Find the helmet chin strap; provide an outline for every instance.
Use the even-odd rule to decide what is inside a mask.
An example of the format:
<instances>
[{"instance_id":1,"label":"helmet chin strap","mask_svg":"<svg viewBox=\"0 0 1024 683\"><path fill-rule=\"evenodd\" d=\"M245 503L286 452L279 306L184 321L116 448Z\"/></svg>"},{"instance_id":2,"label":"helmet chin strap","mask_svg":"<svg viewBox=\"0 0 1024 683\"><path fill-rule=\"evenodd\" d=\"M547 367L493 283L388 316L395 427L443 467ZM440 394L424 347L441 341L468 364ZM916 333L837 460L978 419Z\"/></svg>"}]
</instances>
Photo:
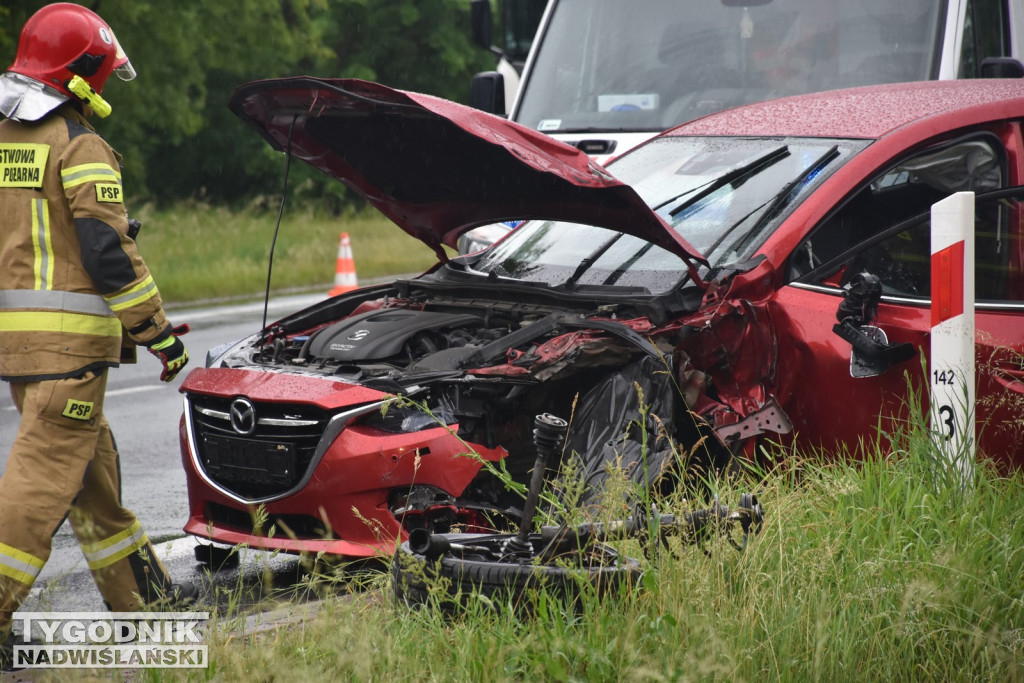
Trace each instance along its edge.
<instances>
[{"instance_id":1,"label":"helmet chin strap","mask_svg":"<svg viewBox=\"0 0 1024 683\"><path fill-rule=\"evenodd\" d=\"M90 106L97 115L101 118L105 118L110 115L112 109L111 105L96 92L84 79L75 74L67 84L67 89L75 95L86 104Z\"/></svg>"}]
</instances>

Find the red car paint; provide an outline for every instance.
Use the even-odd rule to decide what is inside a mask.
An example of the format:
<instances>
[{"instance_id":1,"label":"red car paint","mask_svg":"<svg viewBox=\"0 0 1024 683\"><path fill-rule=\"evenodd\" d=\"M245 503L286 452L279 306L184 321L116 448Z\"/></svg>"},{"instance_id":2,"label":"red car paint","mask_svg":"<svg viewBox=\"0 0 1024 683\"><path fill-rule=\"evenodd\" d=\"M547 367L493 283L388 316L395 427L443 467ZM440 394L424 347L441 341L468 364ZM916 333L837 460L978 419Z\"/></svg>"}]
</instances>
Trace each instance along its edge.
<instances>
[{"instance_id":1,"label":"red car paint","mask_svg":"<svg viewBox=\"0 0 1024 683\"><path fill-rule=\"evenodd\" d=\"M983 190L1021 185L1024 83L1017 81L928 82L813 94L738 108L683 125L621 157L609 170L635 186L620 182L577 151L514 124L441 100L361 82L304 78L257 82L240 88L230 106L274 145L338 177L437 252L475 225L518 217L573 223L528 222L489 250L439 265L420 278L353 292L295 313L226 351L187 378L181 446L192 508L186 531L221 543L359 557L390 553L405 530L417 525L471 527L514 501L492 487L485 463L505 465L519 481L533 457L528 432L534 413L551 410L573 419L569 445L583 457L585 474L597 472L617 453L634 453L638 437L616 435L638 421L636 389L662 412L649 425L658 473L672 470L674 454L694 452L716 467L734 453L754 457L765 439L852 456L906 420L907 376L918 389L924 378L916 355L870 377L851 377L851 345L833 331L845 285L863 268L879 276L884 288L871 324L884 330L893 348L904 342L927 355L931 313L916 244L920 223L906 223L952 182L977 185L986 297L977 307L980 443L982 454L1010 467L1023 463L1024 249L1020 190L983 205ZM426 402L436 419L387 402L395 393ZM250 531L249 515L259 507L277 526ZM252 409L263 422L252 431L241 413ZM606 226L629 237L579 226Z\"/></svg>"}]
</instances>

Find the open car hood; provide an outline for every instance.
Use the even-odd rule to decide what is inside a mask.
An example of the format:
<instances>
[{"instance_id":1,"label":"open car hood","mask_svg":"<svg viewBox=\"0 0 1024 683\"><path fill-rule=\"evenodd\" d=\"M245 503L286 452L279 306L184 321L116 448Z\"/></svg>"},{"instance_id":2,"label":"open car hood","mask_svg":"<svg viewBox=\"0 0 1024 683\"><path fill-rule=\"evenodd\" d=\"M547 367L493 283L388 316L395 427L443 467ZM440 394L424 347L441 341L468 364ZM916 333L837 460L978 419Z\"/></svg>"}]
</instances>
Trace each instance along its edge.
<instances>
[{"instance_id":1,"label":"open car hood","mask_svg":"<svg viewBox=\"0 0 1024 683\"><path fill-rule=\"evenodd\" d=\"M432 247L441 260L448 260L442 244L454 247L458 236L473 227L505 220L528 219L564 220L609 228L644 239L680 256L691 266L707 263L699 252L654 213L631 187L619 181L577 149L513 122L438 97L397 90L362 80L296 77L249 82L235 89L229 108L261 133L272 146L310 164L345 183L410 234Z\"/></svg>"}]
</instances>

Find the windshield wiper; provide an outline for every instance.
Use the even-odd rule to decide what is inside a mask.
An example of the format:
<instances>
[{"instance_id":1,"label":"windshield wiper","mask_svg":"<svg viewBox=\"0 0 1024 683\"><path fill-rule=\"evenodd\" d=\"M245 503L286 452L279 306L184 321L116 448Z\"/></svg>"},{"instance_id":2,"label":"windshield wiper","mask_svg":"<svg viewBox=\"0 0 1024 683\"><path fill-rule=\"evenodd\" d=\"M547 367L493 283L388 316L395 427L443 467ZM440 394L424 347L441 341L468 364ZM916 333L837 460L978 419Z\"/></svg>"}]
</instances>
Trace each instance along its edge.
<instances>
[{"instance_id":1,"label":"windshield wiper","mask_svg":"<svg viewBox=\"0 0 1024 683\"><path fill-rule=\"evenodd\" d=\"M674 216L724 186L735 183L746 176L776 163L790 154L788 146L783 145L741 166L736 168L711 181L698 193L671 211L670 215ZM622 237L622 233L617 233L601 244L582 260L569 278L565 281L564 286L570 288L574 286L586 271ZM652 209L656 211L686 193L682 193L660 204ZM616 271L608 277L614 283L623 273ZM637 260L644 252L634 256L633 261ZM620 270L632 264L625 264Z\"/></svg>"},{"instance_id":2,"label":"windshield wiper","mask_svg":"<svg viewBox=\"0 0 1024 683\"><path fill-rule=\"evenodd\" d=\"M603 282L604 285L615 285L621 277L655 246L653 243L647 242L632 256L626 261L615 269Z\"/></svg>"},{"instance_id":3,"label":"windshield wiper","mask_svg":"<svg viewBox=\"0 0 1024 683\"><path fill-rule=\"evenodd\" d=\"M760 216L755 224L746 234L753 237L767 221L791 201L795 190L814 176L828 164L839 155L838 145L834 145L806 168L795 178L788 183L775 195L768 206ZM759 206L741 218L729 227L708 249L708 255L714 252L728 236L747 220L751 216L759 210Z\"/></svg>"},{"instance_id":4,"label":"windshield wiper","mask_svg":"<svg viewBox=\"0 0 1024 683\"><path fill-rule=\"evenodd\" d=\"M701 191L670 211L669 215L674 217L712 193L723 187L734 183L752 173L777 162L790 154L788 146L783 145L744 165L725 173L709 183ZM678 195L654 207L655 212L683 194Z\"/></svg>"},{"instance_id":5,"label":"windshield wiper","mask_svg":"<svg viewBox=\"0 0 1024 683\"><path fill-rule=\"evenodd\" d=\"M759 219L753 230L757 229L766 221L791 201L795 189L801 186L814 176L839 155L838 145L834 145L785 186L776 196L773 202Z\"/></svg>"},{"instance_id":6,"label":"windshield wiper","mask_svg":"<svg viewBox=\"0 0 1024 683\"><path fill-rule=\"evenodd\" d=\"M584 273L606 252L622 237L623 233L617 233L601 244L586 257L581 262L569 278L564 283L564 287L573 287Z\"/></svg>"}]
</instances>

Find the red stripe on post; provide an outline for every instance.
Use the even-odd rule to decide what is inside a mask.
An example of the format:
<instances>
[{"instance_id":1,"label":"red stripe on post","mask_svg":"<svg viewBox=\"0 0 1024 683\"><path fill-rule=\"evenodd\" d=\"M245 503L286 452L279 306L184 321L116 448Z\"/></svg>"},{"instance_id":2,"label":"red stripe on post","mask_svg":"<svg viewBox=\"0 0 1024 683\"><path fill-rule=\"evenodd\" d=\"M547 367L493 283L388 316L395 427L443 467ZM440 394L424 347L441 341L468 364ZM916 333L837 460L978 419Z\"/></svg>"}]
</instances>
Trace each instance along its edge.
<instances>
[{"instance_id":1,"label":"red stripe on post","mask_svg":"<svg viewBox=\"0 0 1024 683\"><path fill-rule=\"evenodd\" d=\"M964 242L961 241L931 255L931 326L934 327L943 321L948 320L964 313Z\"/></svg>"}]
</instances>

